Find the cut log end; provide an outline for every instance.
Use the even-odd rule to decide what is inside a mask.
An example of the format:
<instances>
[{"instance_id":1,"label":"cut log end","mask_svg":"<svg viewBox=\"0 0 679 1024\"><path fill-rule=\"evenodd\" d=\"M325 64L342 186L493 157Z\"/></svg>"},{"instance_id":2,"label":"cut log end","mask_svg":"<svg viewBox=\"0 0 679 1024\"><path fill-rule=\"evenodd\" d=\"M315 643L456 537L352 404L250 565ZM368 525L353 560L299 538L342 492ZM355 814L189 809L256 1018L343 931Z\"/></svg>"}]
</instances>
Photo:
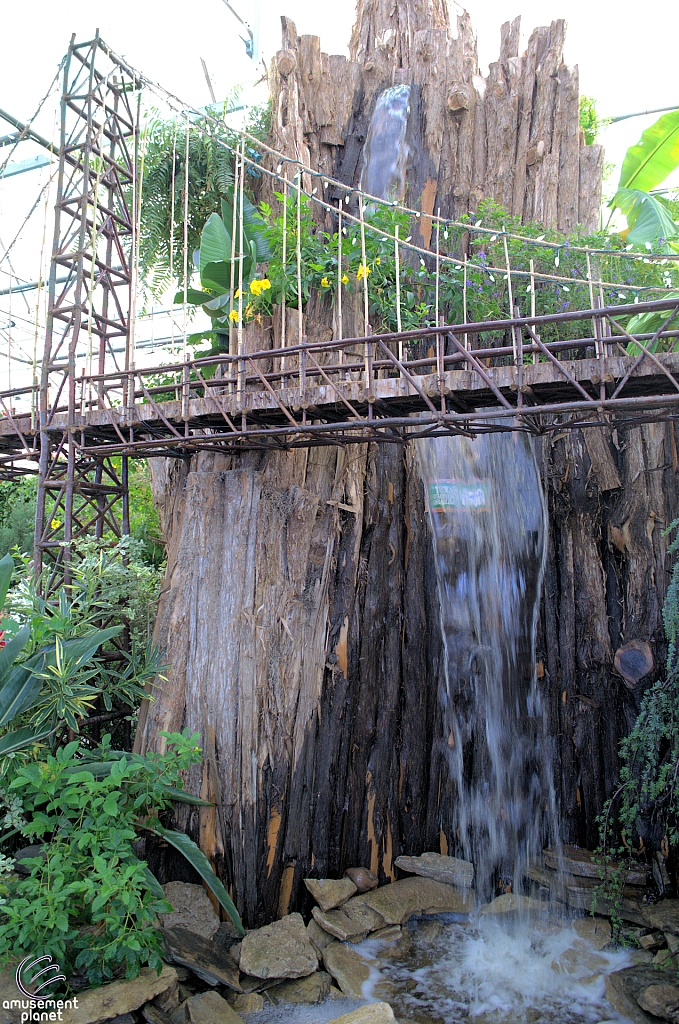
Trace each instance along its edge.
<instances>
[{"instance_id":1,"label":"cut log end","mask_svg":"<svg viewBox=\"0 0 679 1024\"><path fill-rule=\"evenodd\" d=\"M622 646L615 652L614 661L615 669L622 678L628 689L632 690L636 689L655 667L655 663L652 651L647 641L633 640Z\"/></svg>"}]
</instances>

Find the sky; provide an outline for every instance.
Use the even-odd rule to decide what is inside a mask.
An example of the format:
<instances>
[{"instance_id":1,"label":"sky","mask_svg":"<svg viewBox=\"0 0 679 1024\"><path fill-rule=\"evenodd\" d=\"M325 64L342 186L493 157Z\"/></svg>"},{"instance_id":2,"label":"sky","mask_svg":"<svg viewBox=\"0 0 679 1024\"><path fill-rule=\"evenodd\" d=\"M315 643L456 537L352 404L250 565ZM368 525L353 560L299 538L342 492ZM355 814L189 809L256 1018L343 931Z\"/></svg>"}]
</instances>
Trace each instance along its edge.
<instances>
[{"instance_id":1,"label":"sky","mask_svg":"<svg viewBox=\"0 0 679 1024\"><path fill-rule=\"evenodd\" d=\"M91 38L97 28L108 45L140 70L194 106L206 105L210 98L200 58L205 61L218 100L240 83L251 87L264 73L264 64L280 46L280 16L285 13L295 21L299 33L319 34L325 51L346 54L354 15L354 0L330 3L313 0L230 0L243 19L259 24L260 62L249 60L239 34L243 30L223 0L195 0L189 5L168 0L117 0L100 5L89 0L27 0L3 6L3 55L0 61L0 107L27 121L50 84L73 32L79 40ZM637 3L577 0L465 0L477 35L481 69L497 57L501 23L520 14L525 41L532 28L560 17L567 19L566 62L579 65L581 92L596 98L601 115L614 116L679 104L676 44L679 26L678 0L658 0L647 18ZM8 285L2 251L15 235L50 171L19 175L0 184L0 290ZM49 241L51 214L42 202L12 253L16 273L28 281L39 277L43 229ZM631 119L609 127L602 137L609 163L620 165L626 149L658 115ZM55 105L48 103L36 126L45 136L56 138ZM31 303L13 298L12 316L30 332ZM27 159L41 151L31 143L23 143L12 159ZM266 99L264 84L246 94ZM0 300L0 330L8 307ZM0 135L12 130L0 120ZM0 388L6 383L0 358ZM0 332L0 357L7 336ZM0 149L0 164L10 150ZM460 8L451 0L451 14Z\"/></svg>"}]
</instances>

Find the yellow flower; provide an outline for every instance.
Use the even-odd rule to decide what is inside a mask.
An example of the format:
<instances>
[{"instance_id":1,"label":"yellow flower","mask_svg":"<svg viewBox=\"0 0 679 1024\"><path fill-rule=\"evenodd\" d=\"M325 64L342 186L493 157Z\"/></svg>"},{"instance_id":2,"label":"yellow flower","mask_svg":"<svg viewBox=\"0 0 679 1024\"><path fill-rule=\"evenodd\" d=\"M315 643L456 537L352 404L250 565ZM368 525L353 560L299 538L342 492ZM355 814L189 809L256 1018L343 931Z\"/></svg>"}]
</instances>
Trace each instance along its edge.
<instances>
[{"instance_id":1,"label":"yellow flower","mask_svg":"<svg viewBox=\"0 0 679 1024\"><path fill-rule=\"evenodd\" d=\"M58 529L61 525L61 521L60 520L55 518L51 520L50 527L54 530Z\"/></svg>"},{"instance_id":2,"label":"yellow flower","mask_svg":"<svg viewBox=\"0 0 679 1024\"><path fill-rule=\"evenodd\" d=\"M233 322L237 322L239 317L238 310L234 309L230 311L229 315L229 319Z\"/></svg>"},{"instance_id":3,"label":"yellow flower","mask_svg":"<svg viewBox=\"0 0 679 1024\"><path fill-rule=\"evenodd\" d=\"M244 311L244 317L250 319L253 315L253 307L251 302L249 302L246 307Z\"/></svg>"},{"instance_id":4,"label":"yellow flower","mask_svg":"<svg viewBox=\"0 0 679 1024\"><path fill-rule=\"evenodd\" d=\"M345 274L344 274L341 279L342 284L346 285L347 284L348 284L349 279L347 275Z\"/></svg>"},{"instance_id":5,"label":"yellow flower","mask_svg":"<svg viewBox=\"0 0 679 1024\"><path fill-rule=\"evenodd\" d=\"M243 294L241 289L240 288L236 290L234 294L234 298L238 298L239 297Z\"/></svg>"},{"instance_id":6,"label":"yellow flower","mask_svg":"<svg viewBox=\"0 0 679 1024\"><path fill-rule=\"evenodd\" d=\"M326 288L330 287L330 283L327 277L323 277L320 282L322 287Z\"/></svg>"},{"instance_id":7,"label":"yellow flower","mask_svg":"<svg viewBox=\"0 0 679 1024\"><path fill-rule=\"evenodd\" d=\"M259 296L262 292L271 288L271 283L267 278L259 280L253 280L250 284L250 290L255 296Z\"/></svg>"},{"instance_id":8,"label":"yellow flower","mask_svg":"<svg viewBox=\"0 0 679 1024\"><path fill-rule=\"evenodd\" d=\"M375 262L376 262L377 265L379 265L381 264L381 260L380 257L377 257Z\"/></svg>"},{"instance_id":9,"label":"yellow flower","mask_svg":"<svg viewBox=\"0 0 679 1024\"><path fill-rule=\"evenodd\" d=\"M365 276L366 280L371 272L371 267L361 264L358 269L357 276L357 280L362 280Z\"/></svg>"}]
</instances>

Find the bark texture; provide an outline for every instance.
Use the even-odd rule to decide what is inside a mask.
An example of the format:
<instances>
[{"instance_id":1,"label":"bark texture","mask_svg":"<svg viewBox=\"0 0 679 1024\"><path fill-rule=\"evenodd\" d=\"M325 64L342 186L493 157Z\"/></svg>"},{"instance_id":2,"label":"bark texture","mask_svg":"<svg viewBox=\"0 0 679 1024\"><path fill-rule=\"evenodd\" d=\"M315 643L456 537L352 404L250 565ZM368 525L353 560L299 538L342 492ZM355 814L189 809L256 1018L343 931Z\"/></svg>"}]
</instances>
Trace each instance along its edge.
<instances>
[{"instance_id":1,"label":"bark texture","mask_svg":"<svg viewBox=\"0 0 679 1024\"><path fill-rule=\"evenodd\" d=\"M362 149L377 96L390 85L414 85L411 100L414 109L413 152L408 175L408 202L427 215L437 211L455 218L476 210L482 198L492 198L524 221L536 220L569 233L580 223L586 232L598 226L603 164L603 147L586 145L579 124L578 70L563 64L565 22L560 20L532 32L525 53L519 54L520 18L502 26L499 59L490 65L487 79L480 74L475 37L468 14L456 18L456 34L451 33L445 4L435 0L414 3L407 0L360 0L348 58L323 54L318 37L297 35L295 23L284 17L282 47L268 69L273 108L272 147L354 187L360 183ZM422 235L427 246L431 238L424 223Z\"/></svg>"}]
</instances>

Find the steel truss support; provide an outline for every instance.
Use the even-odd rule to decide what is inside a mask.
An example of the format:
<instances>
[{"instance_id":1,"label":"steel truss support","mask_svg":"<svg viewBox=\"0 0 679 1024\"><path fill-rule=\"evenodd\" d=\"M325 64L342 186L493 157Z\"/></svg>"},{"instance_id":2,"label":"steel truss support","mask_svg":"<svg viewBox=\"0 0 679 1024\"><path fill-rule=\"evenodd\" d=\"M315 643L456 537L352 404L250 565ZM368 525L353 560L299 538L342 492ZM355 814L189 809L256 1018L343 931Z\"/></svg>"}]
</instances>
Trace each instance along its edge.
<instances>
[{"instance_id":1,"label":"steel truss support","mask_svg":"<svg viewBox=\"0 0 679 1024\"><path fill-rule=\"evenodd\" d=\"M133 368L133 272L137 199L136 171L139 135L139 82L134 73L110 53L98 34L92 41L76 44L72 37L64 67L57 195L46 332L39 393L40 456L34 556L36 572L49 565L51 588L68 579L74 542L86 536L117 537L129 532L127 457L95 456L82 452L80 433L83 421L82 394L77 400L76 375L121 369L112 352L113 339L125 339L125 369ZM67 408L67 430L55 432L54 416ZM90 396L90 408L103 402L103 393Z\"/></svg>"}]
</instances>

